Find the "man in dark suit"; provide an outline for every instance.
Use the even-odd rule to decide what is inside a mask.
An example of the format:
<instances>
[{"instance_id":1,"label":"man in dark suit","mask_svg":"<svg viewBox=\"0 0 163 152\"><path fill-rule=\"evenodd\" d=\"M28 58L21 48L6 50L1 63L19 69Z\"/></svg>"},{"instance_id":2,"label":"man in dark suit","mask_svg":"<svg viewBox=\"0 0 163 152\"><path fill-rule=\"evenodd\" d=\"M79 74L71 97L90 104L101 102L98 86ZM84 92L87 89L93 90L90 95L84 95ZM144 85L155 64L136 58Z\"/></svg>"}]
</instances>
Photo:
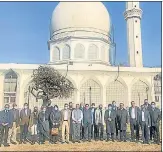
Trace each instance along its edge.
<instances>
[{"instance_id":1,"label":"man in dark suit","mask_svg":"<svg viewBox=\"0 0 163 152\"><path fill-rule=\"evenodd\" d=\"M151 105L151 103L150 105L148 99L145 99L144 101L144 105L146 109L150 112L151 108L152 108ZM149 128L150 132L150 140L152 140L153 135L152 131L152 127Z\"/></svg>"},{"instance_id":2,"label":"man in dark suit","mask_svg":"<svg viewBox=\"0 0 163 152\"><path fill-rule=\"evenodd\" d=\"M115 110L116 114L117 113L118 107L116 106L116 102L114 101L112 101L112 109ZM118 140L118 130L117 117L115 120L115 125L116 133L116 137Z\"/></svg>"},{"instance_id":3,"label":"man in dark suit","mask_svg":"<svg viewBox=\"0 0 163 152\"><path fill-rule=\"evenodd\" d=\"M120 131L120 141L123 141L123 137L124 138L124 142L126 142L126 134L128 119L128 113L126 109L124 109L124 104L122 103L120 103L120 107L117 111L117 118L118 128Z\"/></svg>"},{"instance_id":4,"label":"man in dark suit","mask_svg":"<svg viewBox=\"0 0 163 152\"><path fill-rule=\"evenodd\" d=\"M81 140L84 139L84 131L83 120L82 120L80 132L80 138ZM80 104L80 108L79 108L83 113L84 107L84 103L82 101Z\"/></svg>"},{"instance_id":5,"label":"man in dark suit","mask_svg":"<svg viewBox=\"0 0 163 152\"><path fill-rule=\"evenodd\" d=\"M13 116L13 121L12 126L9 131L9 140L8 141L13 144L17 144L16 138L17 134L17 128L19 125L19 119L20 121L19 114L19 110L17 109L17 105L15 102L12 106L12 109L10 110Z\"/></svg>"},{"instance_id":6,"label":"man in dark suit","mask_svg":"<svg viewBox=\"0 0 163 152\"><path fill-rule=\"evenodd\" d=\"M138 107L134 105L136 104L135 103L133 100L131 103L131 107L129 109L130 125L131 135L131 142L134 142L135 138L134 140L134 130L136 130L136 142L140 141L139 140L139 115L140 111Z\"/></svg>"},{"instance_id":7,"label":"man in dark suit","mask_svg":"<svg viewBox=\"0 0 163 152\"><path fill-rule=\"evenodd\" d=\"M20 112L20 142L18 143L22 144L22 141L25 145L27 141L27 137L29 124L31 113L31 111L28 106L28 103L24 103L24 107Z\"/></svg>"},{"instance_id":8,"label":"man in dark suit","mask_svg":"<svg viewBox=\"0 0 163 152\"><path fill-rule=\"evenodd\" d=\"M89 109L89 104L86 104L84 109L83 112L83 119L84 133L84 141L89 140L87 141L91 142L91 132L92 118L92 112L90 107Z\"/></svg>"},{"instance_id":9,"label":"man in dark suit","mask_svg":"<svg viewBox=\"0 0 163 152\"><path fill-rule=\"evenodd\" d=\"M3 143L5 147L11 146L7 143L8 137L9 128L11 128L13 120L13 116L10 110L9 109L9 104L6 104L5 107L5 109L0 112L0 148L2 144Z\"/></svg>"},{"instance_id":10,"label":"man in dark suit","mask_svg":"<svg viewBox=\"0 0 163 152\"><path fill-rule=\"evenodd\" d=\"M96 108L95 107L95 103L92 103L91 105L91 109L90 107L92 114L92 119L91 132L91 138L93 139L97 139L97 128L95 122L95 112Z\"/></svg>"},{"instance_id":11,"label":"man in dark suit","mask_svg":"<svg viewBox=\"0 0 163 152\"><path fill-rule=\"evenodd\" d=\"M139 118L140 116L139 120L142 132L142 136L143 144L147 143L148 145L149 143L149 128L151 124L150 115L149 111L146 109L144 105L143 106L142 104L140 113Z\"/></svg>"},{"instance_id":12,"label":"man in dark suit","mask_svg":"<svg viewBox=\"0 0 163 152\"><path fill-rule=\"evenodd\" d=\"M151 102L151 108L150 112L151 124L152 133L154 134L154 142L157 142L155 143L160 144L160 135L159 128L161 116L161 113L159 109L157 108L156 107L155 102Z\"/></svg>"},{"instance_id":13,"label":"man in dark suit","mask_svg":"<svg viewBox=\"0 0 163 152\"><path fill-rule=\"evenodd\" d=\"M104 119L106 123L106 127L107 137L107 141L111 140L110 139L110 135L112 140L114 143L114 139L115 127L115 122L116 114L115 110L112 109L112 105L110 103L108 106L108 110L105 111L105 114Z\"/></svg>"}]
</instances>

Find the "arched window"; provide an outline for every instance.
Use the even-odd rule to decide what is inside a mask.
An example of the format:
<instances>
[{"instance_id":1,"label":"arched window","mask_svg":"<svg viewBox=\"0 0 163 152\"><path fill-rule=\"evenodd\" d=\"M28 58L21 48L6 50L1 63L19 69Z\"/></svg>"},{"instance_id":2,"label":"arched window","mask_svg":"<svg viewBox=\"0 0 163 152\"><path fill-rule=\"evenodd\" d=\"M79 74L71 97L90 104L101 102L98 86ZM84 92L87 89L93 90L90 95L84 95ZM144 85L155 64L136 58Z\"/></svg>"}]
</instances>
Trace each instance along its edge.
<instances>
[{"instance_id":1,"label":"arched window","mask_svg":"<svg viewBox=\"0 0 163 152\"><path fill-rule=\"evenodd\" d=\"M60 51L58 47L54 47L53 54L52 52L52 57L53 61L60 60Z\"/></svg>"},{"instance_id":2,"label":"arched window","mask_svg":"<svg viewBox=\"0 0 163 152\"><path fill-rule=\"evenodd\" d=\"M105 61L105 57L106 53L105 54L106 51L105 46L101 46L101 52L100 50L101 56L101 60Z\"/></svg>"},{"instance_id":3,"label":"arched window","mask_svg":"<svg viewBox=\"0 0 163 152\"><path fill-rule=\"evenodd\" d=\"M93 59L91 60L96 59L100 58L99 57L98 53L99 55L99 50L97 46L93 44L92 43L89 47L88 52L88 59Z\"/></svg>"},{"instance_id":4,"label":"arched window","mask_svg":"<svg viewBox=\"0 0 163 152\"><path fill-rule=\"evenodd\" d=\"M76 44L75 48L74 57L78 59L84 59L85 55L85 49L83 45L79 43L77 44Z\"/></svg>"},{"instance_id":5,"label":"arched window","mask_svg":"<svg viewBox=\"0 0 163 152\"><path fill-rule=\"evenodd\" d=\"M86 104L86 103L88 104L95 103L97 107L101 102L101 90L100 86L96 81L92 80L89 80L87 81L81 86L80 91L80 102L82 102Z\"/></svg>"},{"instance_id":6,"label":"arched window","mask_svg":"<svg viewBox=\"0 0 163 152\"><path fill-rule=\"evenodd\" d=\"M65 45L63 49L63 57L61 58L66 59L70 59L70 47L67 45Z\"/></svg>"},{"instance_id":7,"label":"arched window","mask_svg":"<svg viewBox=\"0 0 163 152\"><path fill-rule=\"evenodd\" d=\"M16 101L17 84L17 78L18 78L16 73L12 70L10 70L5 74L4 81L4 103L15 103Z\"/></svg>"},{"instance_id":8,"label":"arched window","mask_svg":"<svg viewBox=\"0 0 163 152\"><path fill-rule=\"evenodd\" d=\"M125 103L125 102L127 99L127 88L119 81L115 81L110 83L109 83L106 88L106 102L107 104L111 104L113 102L111 101L116 101L118 107L121 102L124 103Z\"/></svg>"},{"instance_id":9,"label":"arched window","mask_svg":"<svg viewBox=\"0 0 163 152\"><path fill-rule=\"evenodd\" d=\"M140 105L144 104L144 99L148 99L149 90L149 86L144 82L140 80L135 83L134 84L132 87L131 92L131 101L135 101L135 102L138 106L142 106Z\"/></svg>"}]
</instances>

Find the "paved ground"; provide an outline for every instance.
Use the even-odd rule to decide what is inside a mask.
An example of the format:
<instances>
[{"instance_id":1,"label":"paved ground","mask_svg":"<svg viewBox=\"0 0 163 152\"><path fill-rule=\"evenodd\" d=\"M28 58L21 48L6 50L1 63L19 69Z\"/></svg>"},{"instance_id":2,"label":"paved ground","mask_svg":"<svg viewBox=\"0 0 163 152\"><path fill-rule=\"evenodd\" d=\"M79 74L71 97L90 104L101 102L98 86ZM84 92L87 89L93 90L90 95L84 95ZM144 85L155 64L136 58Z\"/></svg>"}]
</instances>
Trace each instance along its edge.
<instances>
[{"instance_id":1,"label":"paved ground","mask_svg":"<svg viewBox=\"0 0 163 152\"><path fill-rule=\"evenodd\" d=\"M161 145L152 144L150 145L144 145L140 143L136 144L138 143L125 142L127 143L121 142L114 142L96 141L97 142L93 141L90 143L87 142L83 143L79 143L71 144L73 143L67 144L59 144L61 143L54 145L48 143L48 142L44 145L37 145L39 144L34 145L30 145L29 143L25 145L13 145L10 147L2 147L1 146L0 151L26 151L24 150L29 151L161 151Z\"/></svg>"}]
</instances>

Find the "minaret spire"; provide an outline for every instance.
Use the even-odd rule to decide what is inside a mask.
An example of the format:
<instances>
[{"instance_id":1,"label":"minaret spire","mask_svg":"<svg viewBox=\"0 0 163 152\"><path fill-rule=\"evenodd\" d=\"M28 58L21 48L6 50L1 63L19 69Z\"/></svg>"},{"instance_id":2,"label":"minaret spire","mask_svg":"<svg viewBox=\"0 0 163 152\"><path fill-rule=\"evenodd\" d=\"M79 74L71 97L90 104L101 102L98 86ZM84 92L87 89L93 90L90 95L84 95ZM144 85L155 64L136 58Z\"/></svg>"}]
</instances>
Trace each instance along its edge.
<instances>
[{"instance_id":1,"label":"minaret spire","mask_svg":"<svg viewBox=\"0 0 163 152\"><path fill-rule=\"evenodd\" d=\"M124 17L127 23L127 36L128 50L129 66L132 67L143 67L142 51L141 34L141 25L142 11L139 6L139 2L133 2L129 1L131 2L126 2L126 11L124 13Z\"/></svg>"}]
</instances>

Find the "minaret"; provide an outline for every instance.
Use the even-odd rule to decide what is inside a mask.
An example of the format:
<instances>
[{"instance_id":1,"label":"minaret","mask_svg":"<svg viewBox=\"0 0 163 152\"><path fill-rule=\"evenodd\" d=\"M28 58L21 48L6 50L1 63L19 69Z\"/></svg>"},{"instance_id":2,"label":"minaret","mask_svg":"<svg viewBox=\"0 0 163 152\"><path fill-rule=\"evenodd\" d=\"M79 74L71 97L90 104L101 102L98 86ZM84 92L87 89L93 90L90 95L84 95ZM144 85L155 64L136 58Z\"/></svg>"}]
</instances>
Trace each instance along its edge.
<instances>
[{"instance_id":1,"label":"minaret","mask_svg":"<svg viewBox=\"0 0 163 152\"><path fill-rule=\"evenodd\" d=\"M124 16L127 23L127 34L128 52L129 66L132 67L143 67L142 52L141 34L141 25L142 11L139 6L139 2L133 2L129 1L131 2L126 2L126 11L124 12Z\"/></svg>"}]
</instances>

